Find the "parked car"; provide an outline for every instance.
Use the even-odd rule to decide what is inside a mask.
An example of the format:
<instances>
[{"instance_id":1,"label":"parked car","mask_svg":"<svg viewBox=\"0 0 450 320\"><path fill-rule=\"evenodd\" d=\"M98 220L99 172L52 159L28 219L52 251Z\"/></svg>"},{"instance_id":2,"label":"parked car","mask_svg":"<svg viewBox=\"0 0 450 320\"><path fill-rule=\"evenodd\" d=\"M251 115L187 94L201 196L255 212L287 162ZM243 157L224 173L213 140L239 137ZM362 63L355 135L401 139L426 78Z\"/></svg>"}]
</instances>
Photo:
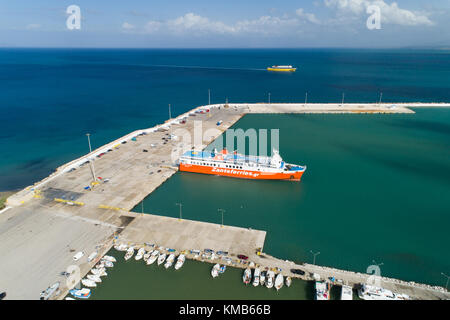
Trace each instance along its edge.
<instances>
[{"instance_id":1,"label":"parked car","mask_svg":"<svg viewBox=\"0 0 450 320\"><path fill-rule=\"evenodd\" d=\"M249 257L241 254L240 254L236 256L238 257L238 258L243 260L247 260L248 258Z\"/></svg>"},{"instance_id":2,"label":"parked car","mask_svg":"<svg viewBox=\"0 0 450 320\"><path fill-rule=\"evenodd\" d=\"M297 269L291 269L290 271L295 274L304 275L305 275L305 272L303 270Z\"/></svg>"}]
</instances>

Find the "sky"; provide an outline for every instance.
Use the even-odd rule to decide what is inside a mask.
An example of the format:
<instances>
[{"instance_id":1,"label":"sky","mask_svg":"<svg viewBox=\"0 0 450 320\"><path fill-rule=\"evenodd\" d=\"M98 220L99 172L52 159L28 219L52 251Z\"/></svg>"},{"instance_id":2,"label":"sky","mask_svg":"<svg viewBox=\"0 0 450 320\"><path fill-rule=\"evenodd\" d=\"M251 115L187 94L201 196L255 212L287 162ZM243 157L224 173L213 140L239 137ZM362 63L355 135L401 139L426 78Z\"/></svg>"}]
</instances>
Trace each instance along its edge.
<instances>
[{"instance_id":1,"label":"sky","mask_svg":"<svg viewBox=\"0 0 450 320\"><path fill-rule=\"evenodd\" d=\"M219 0L129 0L125 1L89 0L0 0L0 47L37 47L158 48L218 48L345 47L374 48L395 47L450 47L450 0L277 0ZM66 11L71 4L80 7L80 28L70 30L65 23L70 15ZM368 28L367 23L373 12L373 5L380 10L379 28Z\"/></svg>"}]
</instances>

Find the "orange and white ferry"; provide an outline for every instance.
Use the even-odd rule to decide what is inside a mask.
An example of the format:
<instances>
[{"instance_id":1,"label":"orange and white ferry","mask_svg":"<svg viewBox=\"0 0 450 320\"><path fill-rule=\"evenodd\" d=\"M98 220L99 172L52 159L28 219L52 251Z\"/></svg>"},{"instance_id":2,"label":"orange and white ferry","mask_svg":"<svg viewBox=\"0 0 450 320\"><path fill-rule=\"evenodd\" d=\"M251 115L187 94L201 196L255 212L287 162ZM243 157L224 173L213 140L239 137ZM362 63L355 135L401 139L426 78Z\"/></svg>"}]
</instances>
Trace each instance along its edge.
<instances>
[{"instance_id":1,"label":"orange and white ferry","mask_svg":"<svg viewBox=\"0 0 450 320\"><path fill-rule=\"evenodd\" d=\"M229 154L225 148L221 152L213 151L214 152L196 151L187 151L180 157L179 164L179 170L183 171L224 176L240 178L255 179L288 180L295 181L299 181L306 169L306 166L288 164L283 161L278 152L274 150L272 157L268 157L246 156L238 154L235 152Z\"/></svg>"}]
</instances>

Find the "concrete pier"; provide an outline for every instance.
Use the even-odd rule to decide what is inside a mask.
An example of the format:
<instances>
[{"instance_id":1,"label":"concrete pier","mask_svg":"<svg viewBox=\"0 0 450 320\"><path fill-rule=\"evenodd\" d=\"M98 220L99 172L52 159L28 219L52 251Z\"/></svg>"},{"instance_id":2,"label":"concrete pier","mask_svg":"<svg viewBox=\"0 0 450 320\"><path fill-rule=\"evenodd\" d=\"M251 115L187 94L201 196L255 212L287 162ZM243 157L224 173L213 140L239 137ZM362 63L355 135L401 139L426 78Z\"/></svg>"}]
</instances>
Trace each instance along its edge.
<instances>
[{"instance_id":1,"label":"concrete pier","mask_svg":"<svg viewBox=\"0 0 450 320\"><path fill-rule=\"evenodd\" d=\"M86 256L97 250L100 256L111 247L114 235L120 234L120 238L132 242L154 242L164 246L172 246L179 250L208 248L252 255L257 262L256 248L263 248L265 232L212 224L182 220L151 215L141 216L129 211L176 172L172 153L183 147L182 142L167 138L178 129L194 135L194 120L202 121L203 131L208 131L208 136L199 141L193 141L194 148L200 151L247 113L414 113L407 107L450 107L450 104L279 104L242 104L202 106L158 126L133 132L93 151L89 154L60 167L50 176L16 193L7 200L8 209L3 211L0 215L0 289L7 292L7 299L38 299L41 291L57 281L64 282L65 278L58 275L70 265L79 266L83 277L96 261L86 262ZM78 261L72 259L77 251L85 251L85 257ZM91 168L87 160L94 164L97 180L94 184ZM209 112L192 114L198 108L209 108ZM180 123L182 117L187 117L186 123ZM427 298L435 295L422 296Z\"/></svg>"}]
</instances>

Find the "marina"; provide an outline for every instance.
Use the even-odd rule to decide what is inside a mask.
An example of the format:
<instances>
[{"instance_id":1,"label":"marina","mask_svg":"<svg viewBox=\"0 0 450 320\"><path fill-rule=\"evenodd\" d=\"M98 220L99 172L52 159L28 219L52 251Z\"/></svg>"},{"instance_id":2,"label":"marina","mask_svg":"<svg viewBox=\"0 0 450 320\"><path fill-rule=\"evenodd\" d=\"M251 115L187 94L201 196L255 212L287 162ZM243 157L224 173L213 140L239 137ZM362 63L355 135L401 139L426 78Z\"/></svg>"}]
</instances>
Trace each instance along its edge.
<instances>
[{"instance_id":1,"label":"marina","mask_svg":"<svg viewBox=\"0 0 450 320\"><path fill-rule=\"evenodd\" d=\"M144 265L144 250L139 251L147 242L176 250L177 254L187 250L185 258L218 263L222 259L197 257L195 252L208 248L213 251L227 251L232 262L239 255L245 255L249 260L238 259L233 266L247 270L249 262L268 268L266 286L280 289L284 282L283 276L311 280L313 274L325 279L332 277L352 286L366 282L369 275L306 264L299 265L263 254L266 231L153 215L130 211L178 170L171 158L172 149L183 148L176 140L165 138L178 128L183 128L194 134L193 116L189 116L193 110L154 128L136 131L93 151L88 155L58 168L54 174L8 198L7 203L11 208L3 212L0 218L0 227L3 231L0 237L0 252L7 262L0 267L3 274L12 275L7 279L2 280L10 298L35 299L41 290L58 279L57 275L71 265L78 265L82 279L96 265L115 243L133 245L128 258ZM201 120L204 129L217 129L206 139L194 145L195 150L202 150L244 115L252 113L414 113L407 107L450 106L442 104L351 104L347 105L331 104L223 104L198 107L196 111L209 108L210 112L195 114L195 120ZM382 287L419 299L437 299L448 298L448 294L441 288L383 278ZM52 298L63 299L72 287L61 284L60 294ZM16 250L28 255L29 259L20 263L12 254ZM305 271L304 276L292 273L288 270L299 268ZM84 282L90 286L97 286L95 280L86 278ZM36 273L28 273L31 265L38 266ZM88 297L90 292L76 292L79 297ZM162 260L161 264L172 254L167 252ZM95 175L92 169L91 163L95 164ZM272 269L282 271L276 275ZM74 259L77 252L84 252ZM168 268L173 268L174 259Z\"/></svg>"}]
</instances>

